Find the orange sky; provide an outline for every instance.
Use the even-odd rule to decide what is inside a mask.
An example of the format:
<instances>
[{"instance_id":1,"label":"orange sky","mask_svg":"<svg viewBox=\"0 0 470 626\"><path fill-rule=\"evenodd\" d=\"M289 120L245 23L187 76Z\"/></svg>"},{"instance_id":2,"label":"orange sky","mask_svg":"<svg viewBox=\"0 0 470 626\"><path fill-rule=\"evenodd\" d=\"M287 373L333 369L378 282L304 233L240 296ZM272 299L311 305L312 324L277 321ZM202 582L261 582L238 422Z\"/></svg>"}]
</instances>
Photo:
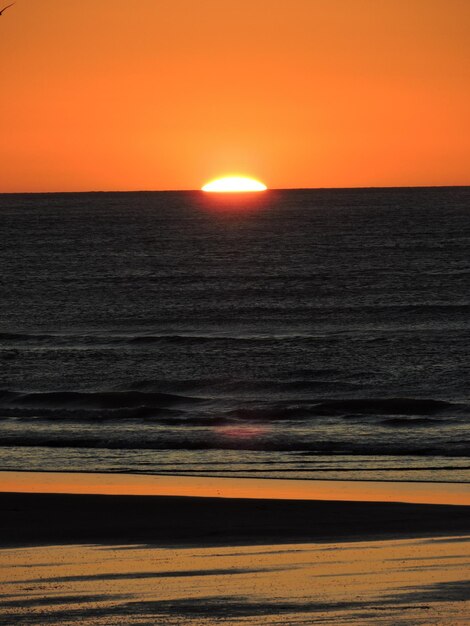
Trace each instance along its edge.
<instances>
[{"instance_id":1,"label":"orange sky","mask_svg":"<svg viewBox=\"0 0 470 626\"><path fill-rule=\"evenodd\" d=\"M470 0L19 0L0 17L0 191L194 189L218 175L237 173L255 176L271 187L318 187L470 184Z\"/></svg>"}]
</instances>

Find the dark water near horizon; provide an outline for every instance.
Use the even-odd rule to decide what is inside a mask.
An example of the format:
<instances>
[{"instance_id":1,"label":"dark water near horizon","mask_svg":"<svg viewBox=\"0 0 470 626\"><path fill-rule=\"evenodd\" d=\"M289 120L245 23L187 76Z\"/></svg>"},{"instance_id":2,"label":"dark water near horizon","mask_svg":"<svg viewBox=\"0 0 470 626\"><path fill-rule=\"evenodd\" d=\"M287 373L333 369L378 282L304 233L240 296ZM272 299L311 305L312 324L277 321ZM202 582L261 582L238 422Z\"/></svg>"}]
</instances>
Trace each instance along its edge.
<instances>
[{"instance_id":1,"label":"dark water near horizon","mask_svg":"<svg viewBox=\"0 0 470 626\"><path fill-rule=\"evenodd\" d=\"M198 192L168 192L0 195L1 267L0 331L0 469L146 472L271 477L470 481L470 188L423 188L419 189L310 190L271 191L255 196L211 196Z\"/></svg>"}]
</instances>

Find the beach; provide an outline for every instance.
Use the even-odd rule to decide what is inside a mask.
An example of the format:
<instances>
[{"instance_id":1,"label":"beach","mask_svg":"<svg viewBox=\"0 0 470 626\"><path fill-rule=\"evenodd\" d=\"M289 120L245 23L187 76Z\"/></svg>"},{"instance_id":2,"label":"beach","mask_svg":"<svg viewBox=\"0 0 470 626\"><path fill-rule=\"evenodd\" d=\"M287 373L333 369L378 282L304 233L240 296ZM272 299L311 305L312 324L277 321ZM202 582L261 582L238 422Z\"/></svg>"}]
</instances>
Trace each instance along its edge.
<instances>
[{"instance_id":1,"label":"beach","mask_svg":"<svg viewBox=\"0 0 470 626\"><path fill-rule=\"evenodd\" d=\"M91 626L106 624L251 624L382 624L433 625L468 624L470 592L467 579L470 554L469 537L461 539L423 539L344 543L211 547L195 546L161 548L123 545L113 547L97 545L49 547L2 551L2 600L0 611L0 624L83 624Z\"/></svg>"},{"instance_id":2,"label":"beach","mask_svg":"<svg viewBox=\"0 0 470 626\"><path fill-rule=\"evenodd\" d=\"M349 624L465 624L470 612L470 506L459 504L437 504L439 488L427 489L429 503L413 503L413 492L423 500L421 485L406 485L403 498L409 501L367 501L371 488L355 485L357 500L336 499L346 486L331 484L329 499L313 500L315 485L305 484L305 499L290 499L284 490L277 497L258 497L253 482L267 484L272 481L238 481L238 491L249 497L229 497L235 486L224 484L224 479L198 479L199 493L218 487L219 497L155 494L172 484L165 477L159 487L159 477L147 477L139 482L153 495L128 495L136 476L95 476L94 487L88 474L38 474L36 487L32 481L33 473L1 473L1 486L15 490L2 492L0 571L2 586L0 623L57 624L286 624L332 623ZM466 485L459 485L453 497L463 502L469 494ZM401 486L382 484L385 499ZM189 479L179 490L195 489L195 479ZM54 493L54 482L64 492Z\"/></svg>"}]
</instances>

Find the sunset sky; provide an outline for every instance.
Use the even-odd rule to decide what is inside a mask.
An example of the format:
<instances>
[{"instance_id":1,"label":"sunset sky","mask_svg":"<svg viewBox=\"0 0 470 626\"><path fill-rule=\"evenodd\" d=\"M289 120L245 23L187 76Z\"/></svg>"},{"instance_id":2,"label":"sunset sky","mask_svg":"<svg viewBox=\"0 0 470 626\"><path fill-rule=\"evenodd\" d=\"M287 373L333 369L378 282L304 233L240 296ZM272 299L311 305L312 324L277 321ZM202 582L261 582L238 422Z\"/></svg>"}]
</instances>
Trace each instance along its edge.
<instances>
[{"instance_id":1,"label":"sunset sky","mask_svg":"<svg viewBox=\"0 0 470 626\"><path fill-rule=\"evenodd\" d=\"M274 188L470 184L470 2L466 0L19 0L0 17L0 192L165 189L195 189L220 174L248 174Z\"/></svg>"}]
</instances>

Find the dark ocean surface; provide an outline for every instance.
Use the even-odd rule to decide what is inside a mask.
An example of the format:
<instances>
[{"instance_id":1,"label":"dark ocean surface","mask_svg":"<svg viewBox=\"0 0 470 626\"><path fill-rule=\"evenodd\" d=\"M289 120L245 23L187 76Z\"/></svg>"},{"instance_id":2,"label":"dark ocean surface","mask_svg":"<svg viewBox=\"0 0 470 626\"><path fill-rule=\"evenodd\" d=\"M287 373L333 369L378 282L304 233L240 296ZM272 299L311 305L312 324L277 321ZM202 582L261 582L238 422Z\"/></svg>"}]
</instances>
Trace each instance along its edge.
<instances>
[{"instance_id":1,"label":"dark ocean surface","mask_svg":"<svg viewBox=\"0 0 470 626\"><path fill-rule=\"evenodd\" d=\"M295 190L225 196L198 192L166 192L0 195L1 267L0 328L0 469L83 471L108 471L260 477L470 481L470 188L424 188L416 189Z\"/></svg>"}]
</instances>

